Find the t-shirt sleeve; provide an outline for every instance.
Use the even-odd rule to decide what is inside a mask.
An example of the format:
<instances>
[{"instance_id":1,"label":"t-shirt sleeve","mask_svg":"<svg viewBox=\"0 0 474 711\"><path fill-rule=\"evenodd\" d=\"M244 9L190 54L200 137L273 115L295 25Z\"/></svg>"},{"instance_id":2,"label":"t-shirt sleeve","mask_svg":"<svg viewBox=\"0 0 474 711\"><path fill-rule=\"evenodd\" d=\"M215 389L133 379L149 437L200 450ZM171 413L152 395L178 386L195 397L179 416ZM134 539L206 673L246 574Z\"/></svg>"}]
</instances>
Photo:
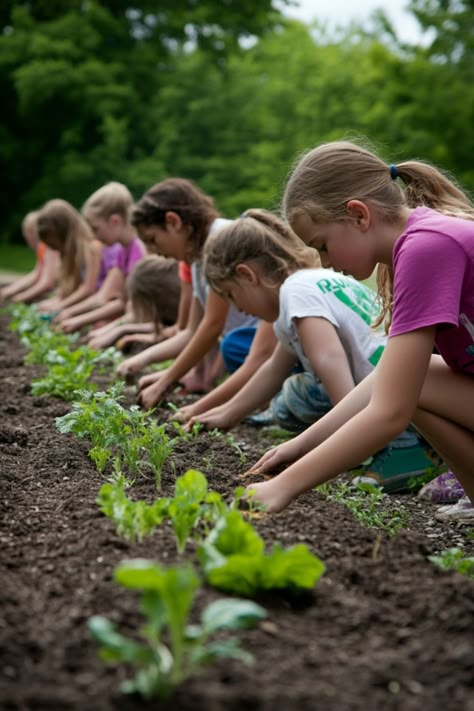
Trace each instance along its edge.
<instances>
[{"instance_id":1,"label":"t-shirt sleeve","mask_svg":"<svg viewBox=\"0 0 474 711\"><path fill-rule=\"evenodd\" d=\"M325 300L319 293L316 288L314 283L306 283L292 284L290 283L283 286L283 302L286 317L289 323L294 319L299 318L317 317L329 320L334 326L338 325L337 321L334 316L328 308Z\"/></svg>"},{"instance_id":2,"label":"t-shirt sleeve","mask_svg":"<svg viewBox=\"0 0 474 711\"><path fill-rule=\"evenodd\" d=\"M183 261L179 261L179 265L178 270L180 280L184 283L192 284L192 278L191 267L187 263Z\"/></svg>"},{"instance_id":3,"label":"t-shirt sleeve","mask_svg":"<svg viewBox=\"0 0 474 711\"><path fill-rule=\"evenodd\" d=\"M394 264L394 294L392 324L390 330L390 336L395 336L421 328L441 324L458 325L459 307L467 257L461 246L449 236L437 233L417 232L402 244L399 250L395 253Z\"/></svg>"}]
</instances>

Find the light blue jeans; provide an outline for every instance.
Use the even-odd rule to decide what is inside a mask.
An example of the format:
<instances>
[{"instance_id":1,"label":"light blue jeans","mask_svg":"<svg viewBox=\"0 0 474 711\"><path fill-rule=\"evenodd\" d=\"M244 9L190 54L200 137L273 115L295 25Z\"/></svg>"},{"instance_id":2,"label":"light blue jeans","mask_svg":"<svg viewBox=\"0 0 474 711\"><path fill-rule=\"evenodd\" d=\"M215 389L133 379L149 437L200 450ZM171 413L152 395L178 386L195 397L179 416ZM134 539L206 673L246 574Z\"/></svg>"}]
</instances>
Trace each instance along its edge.
<instances>
[{"instance_id":1,"label":"light blue jeans","mask_svg":"<svg viewBox=\"0 0 474 711\"><path fill-rule=\"evenodd\" d=\"M328 413L332 406L327 393L323 386L312 373L304 372L289 376L285 381L280 392L271 400L270 407L275 423L285 429L295 432L301 432ZM411 426L390 442L386 447L401 448L419 445L419 438L415 430Z\"/></svg>"}]
</instances>

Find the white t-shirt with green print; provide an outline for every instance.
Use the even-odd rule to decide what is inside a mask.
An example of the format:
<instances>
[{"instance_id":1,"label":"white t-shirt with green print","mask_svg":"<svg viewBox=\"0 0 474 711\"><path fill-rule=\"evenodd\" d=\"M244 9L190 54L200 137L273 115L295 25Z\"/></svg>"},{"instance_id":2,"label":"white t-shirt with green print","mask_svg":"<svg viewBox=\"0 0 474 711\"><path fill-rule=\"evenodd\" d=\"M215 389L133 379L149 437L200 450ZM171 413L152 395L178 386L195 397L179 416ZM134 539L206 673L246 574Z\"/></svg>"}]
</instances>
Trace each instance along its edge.
<instances>
[{"instance_id":1,"label":"white t-shirt with green print","mask_svg":"<svg viewBox=\"0 0 474 711\"><path fill-rule=\"evenodd\" d=\"M280 309L278 318L274 325L274 329L279 341L285 349L297 356L305 370L313 372L308 356L303 351L295 325L295 319L310 317L326 318L335 328L347 355L356 385L373 370L381 355L387 339L384 333L380 330L375 331L371 326L377 314L376 294L363 284L352 278L327 269L304 269L290 275L281 286L279 297Z\"/></svg>"}]
</instances>

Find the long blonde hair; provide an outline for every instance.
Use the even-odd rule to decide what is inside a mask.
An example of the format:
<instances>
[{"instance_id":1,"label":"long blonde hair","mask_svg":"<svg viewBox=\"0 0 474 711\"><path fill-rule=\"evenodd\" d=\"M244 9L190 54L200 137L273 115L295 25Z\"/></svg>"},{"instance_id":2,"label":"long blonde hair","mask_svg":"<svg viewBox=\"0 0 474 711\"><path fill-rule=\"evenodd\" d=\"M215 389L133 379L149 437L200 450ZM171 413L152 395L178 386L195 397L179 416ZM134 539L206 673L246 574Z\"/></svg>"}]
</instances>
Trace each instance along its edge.
<instances>
[{"instance_id":1,"label":"long blonde hair","mask_svg":"<svg viewBox=\"0 0 474 711\"><path fill-rule=\"evenodd\" d=\"M287 183L282 202L282 213L291 225L300 214L308 214L316 224L347 221L346 203L355 198L367 203L389 224L398 220L404 207L427 206L447 215L474 220L474 208L468 197L448 175L426 162L415 160L401 162L390 166L369 150L352 142L341 141L323 144L309 151L296 164ZM381 311L375 325L385 322L387 330L391 321L393 294L393 271L391 265L379 264L377 270L377 282Z\"/></svg>"},{"instance_id":2,"label":"long blonde hair","mask_svg":"<svg viewBox=\"0 0 474 711\"><path fill-rule=\"evenodd\" d=\"M82 208L82 212L85 217L89 216L93 216L107 221L113 214L117 214L126 222L130 221L134 203L133 198L129 190L124 184L117 182L109 182L97 190L87 199Z\"/></svg>"},{"instance_id":3,"label":"long blonde hair","mask_svg":"<svg viewBox=\"0 0 474 711\"><path fill-rule=\"evenodd\" d=\"M87 223L76 209L69 203L61 199L54 199L47 202L39 211L37 219L37 227L40 240L60 252L61 260L59 284L59 290L62 297L67 296L75 290L81 282L81 275L86 263L86 255L93 242L93 235Z\"/></svg>"},{"instance_id":4,"label":"long blonde hair","mask_svg":"<svg viewBox=\"0 0 474 711\"><path fill-rule=\"evenodd\" d=\"M272 213L259 209L249 209L239 218L224 226L209 236L204 247L203 258L203 269L210 286L218 293L222 293L221 286L223 282L235 278L237 264L250 262L257 264L264 283L268 286L280 286L291 272L304 268L314 268L320 266L319 258L315 250L306 246L287 225Z\"/></svg>"},{"instance_id":5,"label":"long blonde hair","mask_svg":"<svg viewBox=\"0 0 474 711\"><path fill-rule=\"evenodd\" d=\"M176 260L155 255L149 255L138 261L129 276L127 282L127 292L133 307L133 311L139 322L153 321L156 335L159 335L163 325L171 325L175 323L178 315L181 285L178 273L178 264Z\"/></svg>"}]
</instances>

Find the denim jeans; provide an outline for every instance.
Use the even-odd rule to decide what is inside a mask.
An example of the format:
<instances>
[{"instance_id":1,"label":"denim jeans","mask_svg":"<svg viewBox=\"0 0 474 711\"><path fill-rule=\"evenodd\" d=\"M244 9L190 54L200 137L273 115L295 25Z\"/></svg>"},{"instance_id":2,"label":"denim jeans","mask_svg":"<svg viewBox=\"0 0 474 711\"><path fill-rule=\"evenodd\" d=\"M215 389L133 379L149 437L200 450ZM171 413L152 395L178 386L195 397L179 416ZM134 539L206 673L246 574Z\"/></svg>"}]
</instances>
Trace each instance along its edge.
<instances>
[{"instance_id":1,"label":"denim jeans","mask_svg":"<svg viewBox=\"0 0 474 711\"><path fill-rule=\"evenodd\" d=\"M280 392L272 400L270 406L276 424L290 431L301 432L328 413L332 406L327 393L323 386L312 373L304 372L289 376L285 381ZM405 431L388 443L386 447L401 448L415 446L419 443L419 437L411 424Z\"/></svg>"}]
</instances>

